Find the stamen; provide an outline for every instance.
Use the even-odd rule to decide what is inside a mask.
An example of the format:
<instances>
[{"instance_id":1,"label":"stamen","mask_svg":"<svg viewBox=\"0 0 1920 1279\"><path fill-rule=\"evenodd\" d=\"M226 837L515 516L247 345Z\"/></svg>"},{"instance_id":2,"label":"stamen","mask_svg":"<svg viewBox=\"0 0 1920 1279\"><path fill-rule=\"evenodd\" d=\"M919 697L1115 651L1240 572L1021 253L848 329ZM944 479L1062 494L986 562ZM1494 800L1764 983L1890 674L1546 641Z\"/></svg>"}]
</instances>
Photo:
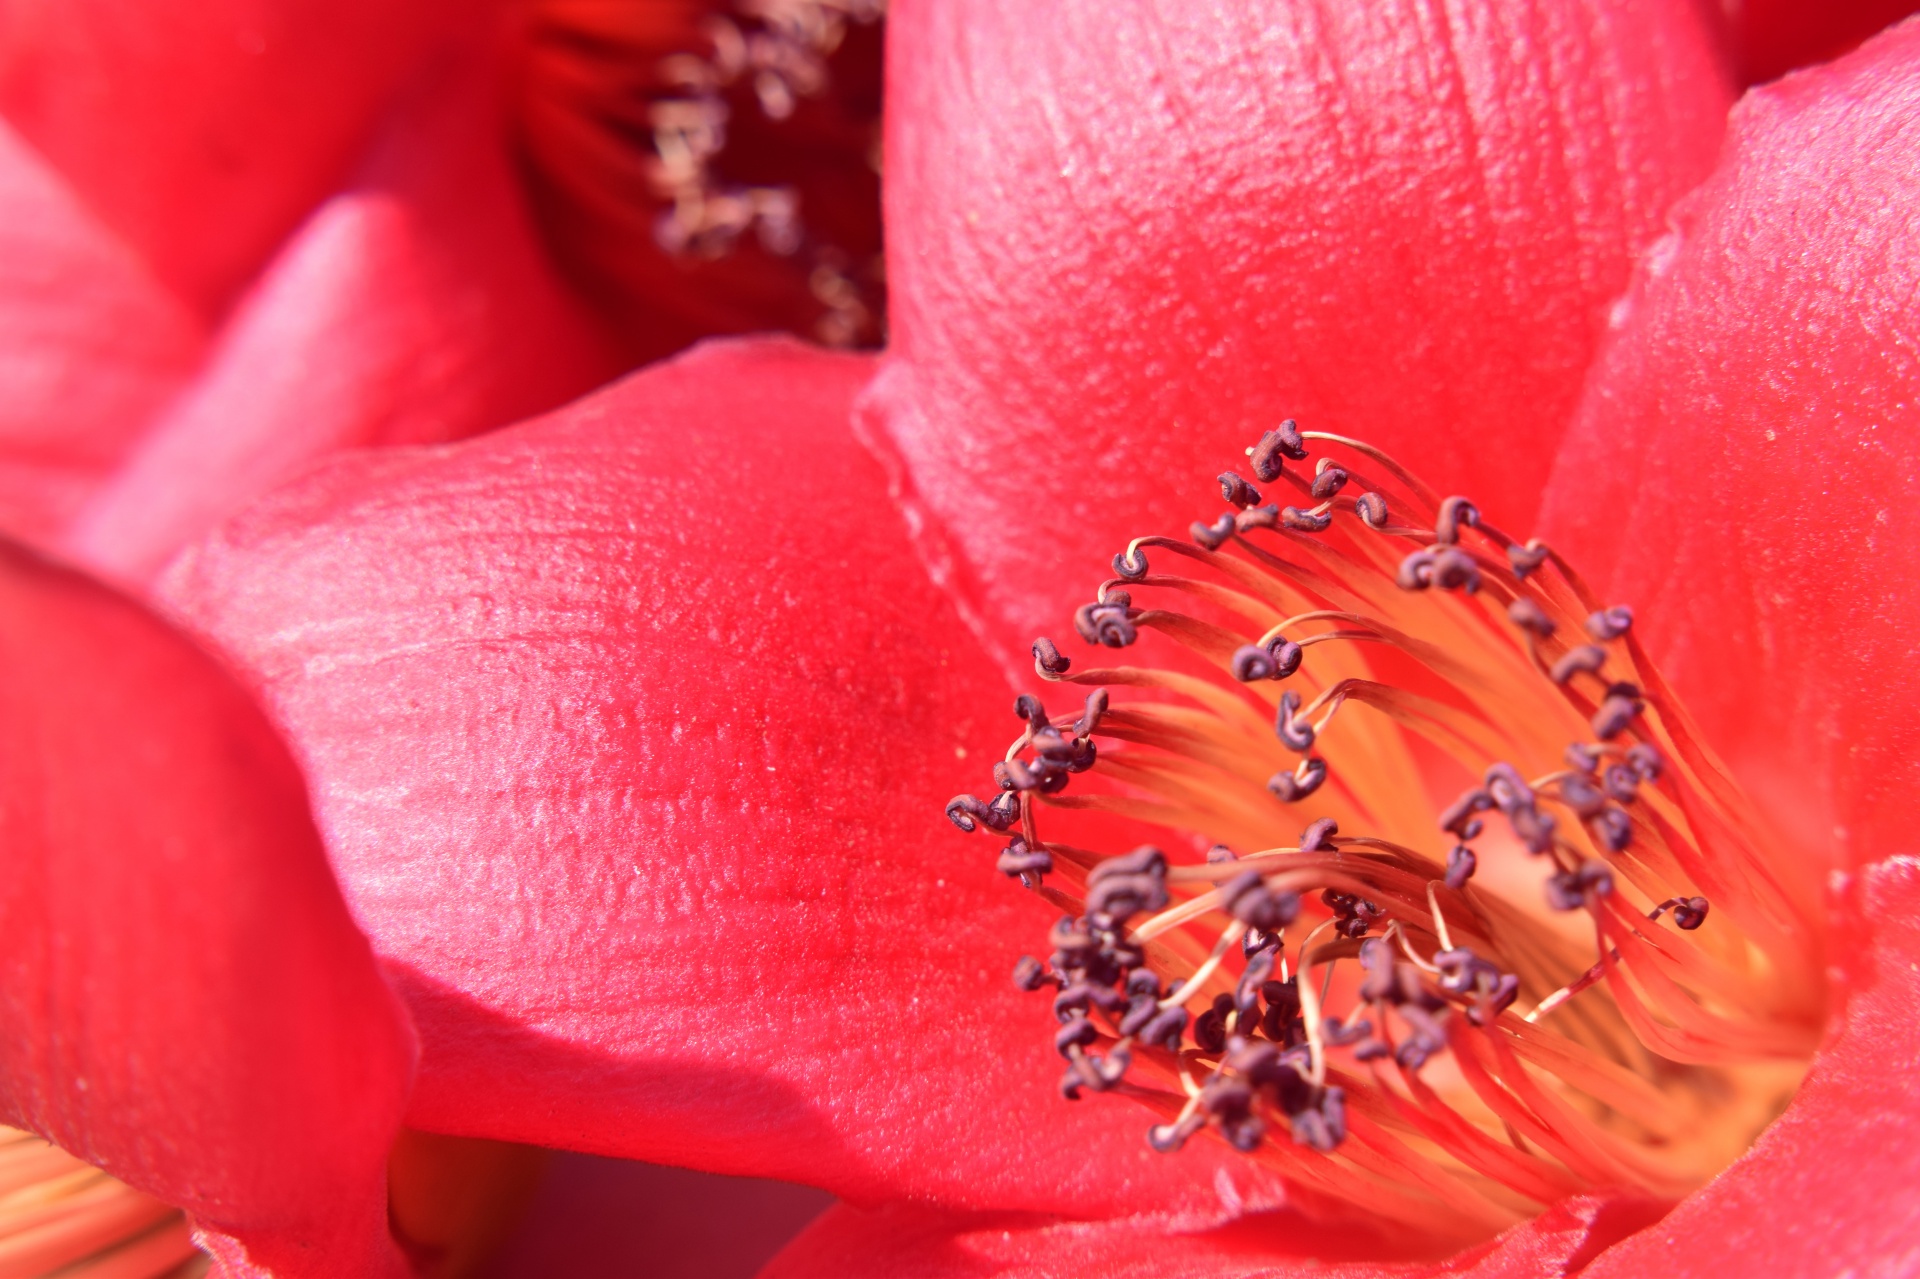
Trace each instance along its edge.
<instances>
[{"instance_id":1,"label":"stamen","mask_svg":"<svg viewBox=\"0 0 1920 1279\"><path fill-rule=\"evenodd\" d=\"M1570 1192L1627 1187L1668 1198L1712 1176L1762 1124L1783 1077L1803 1068L1824 1019L1815 909L1786 886L1782 845L1704 747L1636 640L1628 607L1601 604L1551 547L1509 537L1464 496L1439 497L1379 448L1285 422L1246 451L1255 481L1229 470L1216 477L1229 513L1193 524L1190 542L1148 534L1130 540L1074 627L1088 645L1149 653L1140 664L1081 671L1047 639L1033 645L1038 676L1094 689L1079 719L1054 723L1032 698L1015 706L1026 728L994 770L1002 798L955 797L946 813L963 830L1011 828L1015 794L1022 835L1000 855L1001 868L1070 912L1054 929L1052 962L1022 961L1022 988L1057 987L1067 1093L1120 1090L1157 1110L1151 1145L1172 1150L1205 1128L1319 1193L1439 1234L1492 1231ZM1079 813L1156 827L1150 844L1113 858L1041 836ZM1292 486L1314 502L1269 503L1254 483ZM1182 573L1151 572L1148 551L1181 564ZM1342 450L1297 471L1317 443ZM1111 689L1143 689L1142 700L1112 701ZM1284 1122L1292 1143L1263 1139Z\"/></svg>"}]
</instances>

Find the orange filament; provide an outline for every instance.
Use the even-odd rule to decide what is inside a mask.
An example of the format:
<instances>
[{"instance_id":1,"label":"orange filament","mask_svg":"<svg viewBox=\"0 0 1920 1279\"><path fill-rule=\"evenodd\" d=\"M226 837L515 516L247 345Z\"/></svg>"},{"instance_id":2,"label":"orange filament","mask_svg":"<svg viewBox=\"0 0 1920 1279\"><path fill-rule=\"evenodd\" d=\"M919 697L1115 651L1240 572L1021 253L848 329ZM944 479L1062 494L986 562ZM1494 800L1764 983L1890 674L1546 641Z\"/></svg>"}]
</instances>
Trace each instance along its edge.
<instances>
[{"instance_id":1,"label":"orange filament","mask_svg":"<svg viewBox=\"0 0 1920 1279\"><path fill-rule=\"evenodd\" d=\"M1676 1200L1733 1160L1784 1104L1812 1053L1824 1018L1822 939L1794 862L1699 737L1636 641L1628 609L1604 607L1551 548L1508 538L1463 498L1440 498L1376 448L1285 424L1248 451L1257 481L1294 490L1272 505L1240 474L1219 477L1231 510L1184 541L1151 535L1131 542L1074 625L1089 644L1153 651L1157 661L1080 671L1049 639L1034 644L1040 678L1094 689L1078 716L1052 717L1030 696L1015 706L1029 726L997 769L998 798L957 797L947 810L958 826L1008 832L999 865L1061 909L1049 963L1023 958L1015 979L1027 989L1053 986L1065 1095L1116 1091L1156 1111L1150 1142L1168 1150L1207 1128L1326 1201L1397 1222L1444 1246L1488 1235L1574 1192L1611 1189ZM1148 841L1119 858L1059 837L1062 824L1091 843Z\"/></svg>"},{"instance_id":2,"label":"orange filament","mask_svg":"<svg viewBox=\"0 0 1920 1279\"><path fill-rule=\"evenodd\" d=\"M707 334L782 328L834 346L876 345L885 334L878 198L879 22L884 0L537 0L531 9L517 104L522 148L540 216L556 254L584 288L624 322L640 356L654 357Z\"/></svg>"},{"instance_id":3,"label":"orange filament","mask_svg":"<svg viewBox=\"0 0 1920 1279\"><path fill-rule=\"evenodd\" d=\"M22 1279L57 1273L63 1279L182 1279L205 1272L205 1259L198 1254L182 1212L133 1189L32 1134L0 1126L0 1276Z\"/></svg>"}]
</instances>

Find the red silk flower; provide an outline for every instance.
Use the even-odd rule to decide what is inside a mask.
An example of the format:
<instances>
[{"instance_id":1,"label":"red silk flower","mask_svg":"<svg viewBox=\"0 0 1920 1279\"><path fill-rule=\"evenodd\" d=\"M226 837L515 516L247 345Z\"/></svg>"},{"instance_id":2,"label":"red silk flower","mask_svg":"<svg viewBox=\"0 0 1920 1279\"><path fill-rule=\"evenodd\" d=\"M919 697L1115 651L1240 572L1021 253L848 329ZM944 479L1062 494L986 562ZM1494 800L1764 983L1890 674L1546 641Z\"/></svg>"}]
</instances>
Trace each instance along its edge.
<instances>
[{"instance_id":1,"label":"red silk flower","mask_svg":"<svg viewBox=\"0 0 1920 1279\"><path fill-rule=\"evenodd\" d=\"M452 446L348 454L278 489L172 564L157 594L235 673L102 587L10 553L0 614L7 1026L0 1111L192 1213L230 1274L397 1274L380 1175L398 1124L811 1182L843 1197L770 1274L1805 1273L1899 1267L1920 1241L1920 1179L1898 1130L1919 1115L1920 876L1903 840L1920 686L1901 638L1913 607L1914 367L1920 28L1899 28L1839 62L1755 92L1733 114L1713 37L1690 4L1508 3L1464 16L1424 3L1384 11L968 1L895 12L887 164L893 346L883 358L831 355L772 340L712 345L541 419ZM1011 663L1134 533L1182 528L1192 489L1283 413L1361 433L1513 528L1538 530L1640 614L1649 642L1764 807L1831 881L1832 1028L1795 1103L1750 1153L1656 1224L1630 1199L1575 1199L1436 1269L1408 1241L1325 1227L1287 1205L1285 1186L1214 1141L1155 1156L1127 1102L1058 1100L1056 1062L1006 971L1051 913L1009 886L937 814L1003 742Z\"/></svg>"}]
</instances>

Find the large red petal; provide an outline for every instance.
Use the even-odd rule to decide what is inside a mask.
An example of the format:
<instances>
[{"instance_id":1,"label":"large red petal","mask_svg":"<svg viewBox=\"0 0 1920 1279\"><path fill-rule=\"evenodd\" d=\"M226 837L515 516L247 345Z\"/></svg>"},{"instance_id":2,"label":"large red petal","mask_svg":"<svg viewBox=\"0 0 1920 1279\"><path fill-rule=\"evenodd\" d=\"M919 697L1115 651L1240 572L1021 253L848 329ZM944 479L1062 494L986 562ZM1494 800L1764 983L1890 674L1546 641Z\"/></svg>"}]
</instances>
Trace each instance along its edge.
<instances>
[{"instance_id":1,"label":"large red petal","mask_svg":"<svg viewBox=\"0 0 1920 1279\"><path fill-rule=\"evenodd\" d=\"M1523 1279L1579 1273L1583 1264L1625 1235L1642 1228L1659 1211L1641 1200L1576 1199L1556 1206L1498 1238L1442 1262L1381 1260L1394 1255L1396 1241L1357 1231L1332 1236L1285 1212L1249 1217L1226 1227L1202 1232L1168 1231L1164 1223L1136 1220L1091 1223L1037 1221L1030 1217L958 1216L900 1204L867 1211L844 1206L830 1210L772 1262L760 1279L862 1279L911 1274L917 1279L987 1279L988 1275L1032 1279L1326 1279Z\"/></svg>"},{"instance_id":2,"label":"large red petal","mask_svg":"<svg viewBox=\"0 0 1920 1279\"><path fill-rule=\"evenodd\" d=\"M876 465L851 437L847 409L873 362L776 341L705 346L537 423L443 448L344 458L265 500L174 566L161 588L245 665L306 758L322 827L351 903L412 1006L424 1052L411 1120L416 1126L812 1183L861 1200L920 1195L965 1206L1028 1206L1081 1217L1150 1210L1208 1218L1275 1198L1275 1185L1212 1142L1165 1159L1144 1144L1150 1112L1118 1098L1060 1101L1045 1000L1012 989L1014 959L1043 944L1050 911L991 870L997 842L958 834L940 814L950 795L980 786L1016 723L1008 689L917 565Z\"/></svg>"},{"instance_id":3,"label":"large red petal","mask_svg":"<svg viewBox=\"0 0 1920 1279\"><path fill-rule=\"evenodd\" d=\"M1860 862L1911 846L1913 796L1920 791L1920 674L1911 643L1920 608L1920 305L1913 288L1920 262L1920 23L1908 23L1840 62L1753 92L1737 112L1727 153L1715 176L1677 212L1675 231L1651 252L1570 436L1548 500L1549 531L1615 599L1641 607L1647 639L1705 727L1814 859Z\"/></svg>"},{"instance_id":4,"label":"large red petal","mask_svg":"<svg viewBox=\"0 0 1920 1279\"><path fill-rule=\"evenodd\" d=\"M1743 1160L1682 1204L1660 1225L1607 1251L1586 1274L1594 1279L1628 1279L1654 1273L1679 1279L1716 1279L1729 1275L1765 1275L1773 1279L1819 1279L1824 1276L1910 1273L1920 1249L1920 1153L1904 1136L1920 1124L1920 861L1901 855L1853 873L1843 890L1839 926L1841 969L1836 997L1847 1000L1841 1018L1790 1109Z\"/></svg>"},{"instance_id":5,"label":"large red petal","mask_svg":"<svg viewBox=\"0 0 1920 1279\"><path fill-rule=\"evenodd\" d=\"M184 297L210 314L249 277L296 221L345 176L374 123L425 47L453 22L491 22L493 6L431 0L8 0L0 6L0 111L74 183L88 201Z\"/></svg>"},{"instance_id":6,"label":"large red petal","mask_svg":"<svg viewBox=\"0 0 1920 1279\"><path fill-rule=\"evenodd\" d=\"M0 121L0 530L45 542L60 530L123 455L151 415L183 385L202 353L205 340L198 321L150 273L143 262L83 208L62 180Z\"/></svg>"},{"instance_id":7,"label":"large red petal","mask_svg":"<svg viewBox=\"0 0 1920 1279\"><path fill-rule=\"evenodd\" d=\"M17 548L0 546L0 961L0 1112L154 1195L188 1208L233 1272L322 1277L398 1272L398 1257L387 1239L383 1165L404 1105L413 1049L403 1014L345 909L308 815L301 778L264 716L213 660L131 603Z\"/></svg>"},{"instance_id":8,"label":"large red petal","mask_svg":"<svg viewBox=\"0 0 1920 1279\"><path fill-rule=\"evenodd\" d=\"M1428 0L1365 4L965 1L901 5L890 20L886 231L894 349L875 397L876 418L928 520L929 557L1016 640L1058 625L1082 583L1138 532L1176 532L1213 507L1211 479L1279 418L1371 438L1524 534L1610 302L1627 281L1632 255L1657 235L1669 203L1709 170L1731 92L1696 5L1605 0L1514 0L1462 8Z\"/></svg>"},{"instance_id":9,"label":"large red petal","mask_svg":"<svg viewBox=\"0 0 1920 1279\"><path fill-rule=\"evenodd\" d=\"M344 447L446 440L530 416L589 388L617 371L610 341L553 273L538 240L508 153L490 48L452 53L414 92L351 188L329 200L299 233L239 309L198 383L156 425L121 475L94 499L67 540L73 553L113 574L142 580L185 542L313 459Z\"/></svg>"}]
</instances>

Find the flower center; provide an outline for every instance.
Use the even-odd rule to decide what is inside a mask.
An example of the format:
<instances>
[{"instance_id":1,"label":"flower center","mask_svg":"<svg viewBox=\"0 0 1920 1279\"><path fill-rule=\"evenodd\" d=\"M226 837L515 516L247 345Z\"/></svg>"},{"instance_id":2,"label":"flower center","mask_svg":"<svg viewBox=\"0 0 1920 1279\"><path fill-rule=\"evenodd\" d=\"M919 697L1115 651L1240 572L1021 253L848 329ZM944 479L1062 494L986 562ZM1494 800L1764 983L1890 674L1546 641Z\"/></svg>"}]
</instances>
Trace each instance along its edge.
<instances>
[{"instance_id":1,"label":"flower center","mask_svg":"<svg viewBox=\"0 0 1920 1279\"><path fill-rule=\"evenodd\" d=\"M1025 727L995 769L996 797L956 796L946 811L959 827L1008 833L998 867L1061 909L1046 964L1025 956L1014 974L1023 989L1052 989L1063 1094L1122 1093L1159 1112L1147 1140L1166 1152L1209 1130L1335 1211L1364 1211L1453 1244L1488 1235L1573 1193L1602 1188L1676 1200L1738 1156L1782 1107L1803 1073L1824 1019L1822 940L1793 861L1704 745L1637 642L1628 608L1603 605L1551 547L1507 537L1462 497L1441 498L1380 450L1287 422L1248 451L1252 476L1219 476L1228 510L1184 539L1137 537L1073 622L1088 645L1140 649L1142 664L1081 671L1047 638L1032 646L1039 677L1092 689L1073 715L1051 716L1033 695L1015 704ZM1266 503L1255 483L1280 486L1287 499Z\"/></svg>"},{"instance_id":2,"label":"flower center","mask_svg":"<svg viewBox=\"0 0 1920 1279\"><path fill-rule=\"evenodd\" d=\"M833 346L872 346L884 337L878 174L882 0L537 0L531 11L518 102L521 143L539 214L557 256L584 288L623 321L644 355L656 355L707 334L783 328Z\"/></svg>"}]
</instances>

